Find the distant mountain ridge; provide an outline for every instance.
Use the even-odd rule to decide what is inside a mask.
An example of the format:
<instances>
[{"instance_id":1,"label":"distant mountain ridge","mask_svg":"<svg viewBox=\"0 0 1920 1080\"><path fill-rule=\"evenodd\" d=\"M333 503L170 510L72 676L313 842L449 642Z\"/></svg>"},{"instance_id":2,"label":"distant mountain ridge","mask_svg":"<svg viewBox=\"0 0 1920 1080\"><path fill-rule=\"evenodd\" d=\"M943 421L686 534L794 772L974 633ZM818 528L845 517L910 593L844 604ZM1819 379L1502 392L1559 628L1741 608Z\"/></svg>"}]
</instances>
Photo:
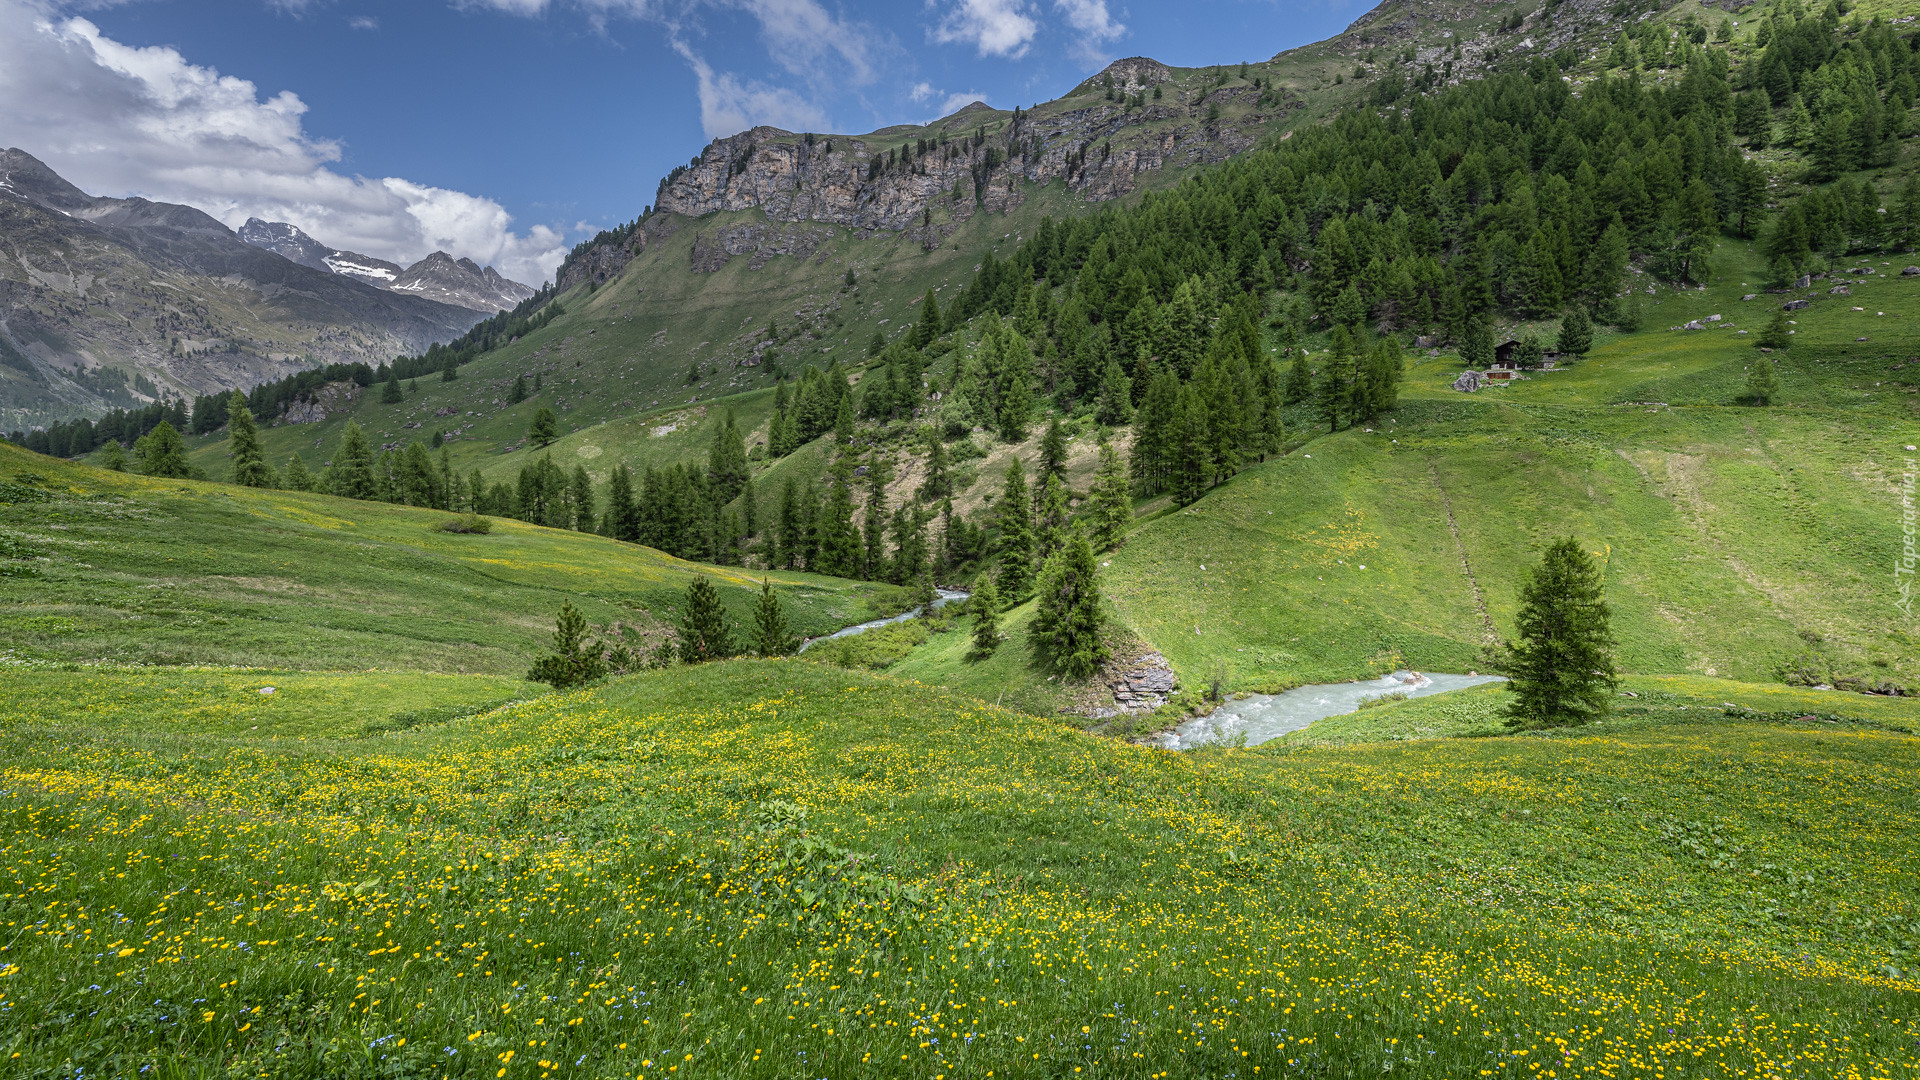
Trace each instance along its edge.
<instances>
[{"instance_id":1,"label":"distant mountain ridge","mask_svg":"<svg viewBox=\"0 0 1920 1080\"><path fill-rule=\"evenodd\" d=\"M487 314L510 309L535 292L533 288L506 278L489 266L484 268L466 258L457 259L443 251L436 251L408 267L355 252L331 248L291 224L250 218L236 234L244 242L273 252L299 265L355 279L388 291L409 293Z\"/></svg>"},{"instance_id":2,"label":"distant mountain ridge","mask_svg":"<svg viewBox=\"0 0 1920 1080\"><path fill-rule=\"evenodd\" d=\"M0 429L20 428L173 396L185 397L243 387L327 362L380 362L455 338L482 317L477 309L444 301L452 289L381 289L342 274L315 269L243 241L219 221L192 206L89 195L23 150L0 149ZM485 275L475 267L472 275L486 287Z\"/></svg>"}]
</instances>

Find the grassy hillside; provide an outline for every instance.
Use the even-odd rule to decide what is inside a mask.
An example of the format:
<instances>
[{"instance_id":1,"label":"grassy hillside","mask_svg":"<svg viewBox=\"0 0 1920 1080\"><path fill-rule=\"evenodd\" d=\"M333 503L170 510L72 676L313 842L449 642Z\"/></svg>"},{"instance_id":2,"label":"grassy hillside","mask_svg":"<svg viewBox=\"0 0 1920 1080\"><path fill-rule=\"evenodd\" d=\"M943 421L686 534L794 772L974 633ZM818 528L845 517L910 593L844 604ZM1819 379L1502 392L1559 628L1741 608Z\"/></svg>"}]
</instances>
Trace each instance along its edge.
<instances>
[{"instance_id":1,"label":"grassy hillside","mask_svg":"<svg viewBox=\"0 0 1920 1080\"><path fill-rule=\"evenodd\" d=\"M1772 681L1790 661L1832 677L1920 686L1920 636L1897 607L1892 567L1900 543L1897 484L1920 418L1920 370L1908 357L1920 340L1920 280L1899 277L1889 260L1870 260L1877 274L1848 278L1852 296L1828 296L1829 280L1790 295L1760 293L1751 254L1725 244L1721 281L1706 290L1659 290L1645 298L1646 331L1604 335L1585 361L1471 395L1449 389L1462 367L1453 355L1414 355L1399 408L1376 425L1328 434L1293 416L1293 452L1249 469L1184 511L1153 510L1110 561L1106 586L1121 630L1152 642L1193 688L1220 674L1229 688L1263 690L1370 675L1402 667L1466 671L1482 665L1487 632L1512 636L1519 581L1547 541L1571 532L1604 558L1622 665L1629 670ZM1027 709L1067 708L1073 700L1030 667L1024 646L978 663L957 634L930 640L892 670L992 697L1013 692ZM1768 409L1741 404L1755 334L1781 301L1810 293L1818 299L1796 315L1794 347L1775 354L1783 400ZM1553 333L1552 323L1501 327L1502 333ZM1721 313L1713 330L1668 329ZM1008 617L1017 646L1025 608Z\"/></svg>"},{"instance_id":2,"label":"grassy hillside","mask_svg":"<svg viewBox=\"0 0 1920 1080\"><path fill-rule=\"evenodd\" d=\"M0 444L0 541L7 545L6 577L0 648L17 658L309 669L375 669L520 675L551 638L555 610L570 597L596 626L618 623L650 641L677 619L687 584L696 573L710 575L738 625L747 625L760 576L683 562L653 550L586 535L497 520L490 535L453 534L436 528L452 515L332 497L130 476L56 461ZM817 634L900 608L897 588L801 574L773 574L797 633Z\"/></svg>"},{"instance_id":3,"label":"grassy hillside","mask_svg":"<svg viewBox=\"0 0 1920 1080\"><path fill-rule=\"evenodd\" d=\"M86 718L78 682L41 691L56 708L0 717L8 881L1 891L17 932L0 965L17 1075L246 1072L282 1076L1045 1076L1358 1075L1599 1074L1892 1076L1915 1069L1915 853L1901 825L1920 789L1914 739L1858 726L1742 724L1682 696L1601 733L1254 752L1160 753L1088 736L931 688L790 661L743 662L641 676L374 740L316 743L245 736L156 709L165 737Z\"/></svg>"}]
</instances>

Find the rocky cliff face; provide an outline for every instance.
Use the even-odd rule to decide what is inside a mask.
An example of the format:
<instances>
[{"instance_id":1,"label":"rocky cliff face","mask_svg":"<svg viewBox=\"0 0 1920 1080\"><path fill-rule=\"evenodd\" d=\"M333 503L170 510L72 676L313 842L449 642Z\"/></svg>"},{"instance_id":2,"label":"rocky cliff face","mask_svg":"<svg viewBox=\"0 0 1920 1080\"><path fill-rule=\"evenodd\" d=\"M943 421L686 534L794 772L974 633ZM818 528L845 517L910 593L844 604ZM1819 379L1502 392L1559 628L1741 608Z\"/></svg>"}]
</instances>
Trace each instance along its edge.
<instances>
[{"instance_id":1,"label":"rocky cliff face","mask_svg":"<svg viewBox=\"0 0 1920 1080\"><path fill-rule=\"evenodd\" d=\"M899 126L860 136L800 134L764 126L711 142L695 160L662 180L653 213L630 229L615 230L575 250L555 277L560 288L609 280L677 218L696 218L718 211L761 210L768 226L730 226L695 242L690 270L708 272L743 254L762 264L775 253L809 258L835 226L866 232L907 232L931 248L978 212L1005 212L1023 203L1027 186L1063 181L1068 189L1093 202L1114 199L1134 191L1142 174L1163 168L1216 162L1246 150L1301 103L1296 94L1176 78L1175 71L1152 59L1134 58L1117 61L1058 101L1009 114L977 102L927 127Z\"/></svg>"},{"instance_id":2,"label":"rocky cliff face","mask_svg":"<svg viewBox=\"0 0 1920 1080\"><path fill-rule=\"evenodd\" d=\"M899 231L929 223L930 215L944 213L963 221L978 209L1003 210L1021 199L1018 180L1040 185L1063 179L1070 189L1096 202L1132 192L1140 174L1168 166L1218 161L1250 147L1271 121L1287 111L1284 103L1246 112L1225 123L1207 116L1228 104L1249 102L1260 95L1244 87L1209 92L1184 90L1134 105L1124 100L1170 84L1170 68L1151 60L1137 58L1117 62L1074 94L1029 113L1004 113L976 103L926 128L888 129L865 137L804 136L764 126L709 144L696 163L675 172L660 188L656 209L695 218L714 211L760 209L773 221L830 223L857 229ZM1108 77L1117 101L1104 97Z\"/></svg>"}]
</instances>

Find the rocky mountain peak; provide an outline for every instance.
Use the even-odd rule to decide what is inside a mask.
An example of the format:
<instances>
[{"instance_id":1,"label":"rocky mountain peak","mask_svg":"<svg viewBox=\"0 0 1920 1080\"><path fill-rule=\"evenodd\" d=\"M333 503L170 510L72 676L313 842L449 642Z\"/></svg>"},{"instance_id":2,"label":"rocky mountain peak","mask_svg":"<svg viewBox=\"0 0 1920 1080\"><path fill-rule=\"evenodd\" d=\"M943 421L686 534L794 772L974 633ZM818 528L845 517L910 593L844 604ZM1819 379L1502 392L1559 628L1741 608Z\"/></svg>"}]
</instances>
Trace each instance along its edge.
<instances>
[{"instance_id":1,"label":"rocky mountain peak","mask_svg":"<svg viewBox=\"0 0 1920 1080\"><path fill-rule=\"evenodd\" d=\"M91 208L97 200L65 180L38 159L18 148L0 149L0 192L46 208L69 214Z\"/></svg>"}]
</instances>

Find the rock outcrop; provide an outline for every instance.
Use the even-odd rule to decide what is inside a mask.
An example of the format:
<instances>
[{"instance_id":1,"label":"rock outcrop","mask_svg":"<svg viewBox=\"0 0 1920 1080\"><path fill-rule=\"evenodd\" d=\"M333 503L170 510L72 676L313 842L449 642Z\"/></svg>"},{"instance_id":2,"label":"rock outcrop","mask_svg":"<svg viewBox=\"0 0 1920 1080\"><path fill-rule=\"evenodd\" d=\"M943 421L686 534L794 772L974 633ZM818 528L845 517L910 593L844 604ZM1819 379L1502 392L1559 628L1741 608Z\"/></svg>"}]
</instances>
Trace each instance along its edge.
<instances>
[{"instance_id":1,"label":"rock outcrop","mask_svg":"<svg viewBox=\"0 0 1920 1080\"><path fill-rule=\"evenodd\" d=\"M1063 179L1071 190L1098 201L1132 192L1140 174L1166 167L1219 161L1250 148L1269 123L1298 105L1298 99L1245 86L1178 91L1150 101L1147 95L1171 82L1171 70L1157 61L1138 57L1117 61L1066 98L1030 113L997 111L977 102L925 128L893 127L863 137L803 135L763 126L710 143L697 158L662 181L654 208L693 218L717 211L762 210L771 221L828 223L857 229L897 231L933 224L933 217L963 221L979 209L1005 209L1021 201L1018 180L1041 184ZM1216 119L1220 108L1236 104L1251 106L1229 123Z\"/></svg>"}]
</instances>

